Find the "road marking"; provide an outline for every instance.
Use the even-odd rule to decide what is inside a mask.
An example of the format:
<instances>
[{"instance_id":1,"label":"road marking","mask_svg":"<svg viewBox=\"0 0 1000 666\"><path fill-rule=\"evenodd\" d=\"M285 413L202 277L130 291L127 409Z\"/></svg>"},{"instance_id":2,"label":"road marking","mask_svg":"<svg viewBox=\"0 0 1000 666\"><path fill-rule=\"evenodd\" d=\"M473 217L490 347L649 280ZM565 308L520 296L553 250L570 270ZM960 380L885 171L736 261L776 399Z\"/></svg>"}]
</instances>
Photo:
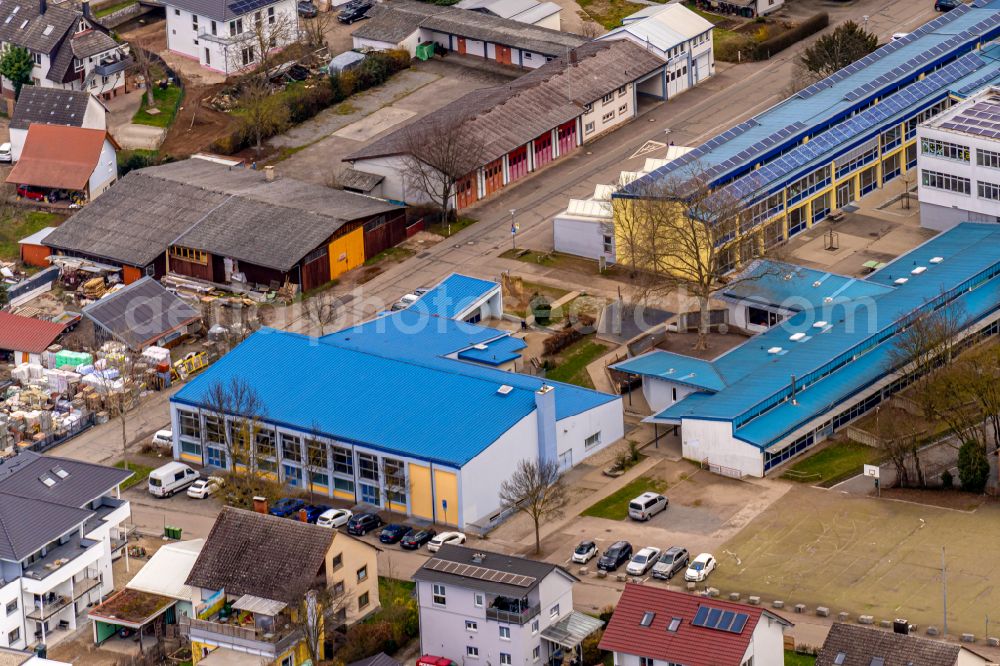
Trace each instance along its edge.
<instances>
[{"instance_id":1,"label":"road marking","mask_svg":"<svg viewBox=\"0 0 1000 666\"><path fill-rule=\"evenodd\" d=\"M655 151L666 147L666 144L662 142L653 140L647 140L644 144L631 155L629 159L632 159Z\"/></svg>"}]
</instances>

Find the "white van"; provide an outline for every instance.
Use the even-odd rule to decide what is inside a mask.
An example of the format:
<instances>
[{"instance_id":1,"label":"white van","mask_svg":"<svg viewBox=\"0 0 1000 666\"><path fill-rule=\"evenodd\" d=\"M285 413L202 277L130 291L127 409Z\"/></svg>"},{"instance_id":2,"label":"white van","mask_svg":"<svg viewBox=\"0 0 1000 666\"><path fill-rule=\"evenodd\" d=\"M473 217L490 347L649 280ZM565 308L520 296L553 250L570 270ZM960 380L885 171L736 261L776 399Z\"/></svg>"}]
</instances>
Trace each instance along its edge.
<instances>
[{"instance_id":1,"label":"white van","mask_svg":"<svg viewBox=\"0 0 1000 666\"><path fill-rule=\"evenodd\" d=\"M163 446L168 447L172 446L173 440L172 431L168 429L158 430L153 436L151 442L153 446Z\"/></svg>"},{"instance_id":2,"label":"white van","mask_svg":"<svg viewBox=\"0 0 1000 666\"><path fill-rule=\"evenodd\" d=\"M661 511L665 510L668 505L668 501L665 496L651 492L646 492L630 501L628 511L629 517L635 520L646 521Z\"/></svg>"},{"instance_id":3,"label":"white van","mask_svg":"<svg viewBox=\"0 0 1000 666\"><path fill-rule=\"evenodd\" d=\"M150 473L148 479L148 489L151 494L158 497L168 497L186 488L200 478L198 473L186 464L178 462L171 462L160 467Z\"/></svg>"}]
</instances>

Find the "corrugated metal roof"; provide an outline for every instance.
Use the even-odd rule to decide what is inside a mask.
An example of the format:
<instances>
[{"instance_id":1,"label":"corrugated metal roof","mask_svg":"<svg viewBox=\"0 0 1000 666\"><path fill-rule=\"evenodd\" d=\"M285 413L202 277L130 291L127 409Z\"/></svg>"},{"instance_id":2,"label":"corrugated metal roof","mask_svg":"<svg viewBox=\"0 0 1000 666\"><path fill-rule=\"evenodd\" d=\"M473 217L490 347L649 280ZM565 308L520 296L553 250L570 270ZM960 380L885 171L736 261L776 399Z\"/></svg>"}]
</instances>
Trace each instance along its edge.
<instances>
[{"instance_id":1,"label":"corrugated metal roof","mask_svg":"<svg viewBox=\"0 0 1000 666\"><path fill-rule=\"evenodd\" d=\"M710 361L685 356L661 350L656 350L611 366L616 370L642 376L646 376L687 385L715 392L725 388L725 383Z\"/></svg>"},{"instance_id":2,"label":"corrugated metal roof","mask_svg":"<svg viewBox=\"0 0 1000 666\"><path fill-rule=\"evenodd\" d=\"M12 351L19 351L31 353L41 353L51 345L65 329L64 325L32 318L15 315L5 311L0 311L0 349Z\"/></svg>"},{"instance_id":3,"label":"corrugated metal roof","mask_svg":"<svg viewBox=\"0 0 1000 666\"><path fill-rule=\"evenodd\" d=\"M37 232L19 240L18 245L41 245L43 240L53 231L55 230L55 227L45 227Z\"/></svg>"},{"instance_id":4,"label":"corrugated metal roof","mask_svg":"<svg viewBox=\"0 0 1000 666\"><path fill-rule=\"evenodd\" d=\"M1000 229L993 224L963 223L896 259L866 279L889 289L871 299L834 303L815 310L805 310L712 361L712 365L728 386L714 395L689 396L654 417L674 422L682 417L734 421L734 435L763 449L804 422L827 411L846 397L884 376L893 336L873 345L879 335L913 312L931 307L931 300L979 275L989 279L956 299L971 322L1000 307ZM796 402L788 401L792 376L797 377ZM791 334L806 333L801 340L790 340Z\"/></svg>"},{"instance_id":5,"label":"corrugated metal roof","mask_svg":"<svg viewBox=\"0 0 1000 666\"><path fill-rule=\"evenodd\" d=\"M20 158L6 178L8 183L72 190L83 190L98 165L107 135L106 131L102 130L62 125L32 124L29 128Z\"/></svg>"},{"instance_id":6,"label":"corrugated metal roof","mask_svg":"<svg viewBox=\"0 0 1000 666\"><path fill-rule=\"evenodd\" d=\"M892 291L892 287L869 281L787 263L767 260L757 260L745 269L732 284L724 288L719 295L744 301L796 311L862 298L874 298Z\"/></svg>"},{"instance_id":7,"label":"corrugated metal roof","mask_svg":"<svg viewBox=\"0 0 1000 666\"><path fill-rule=\"evenodd\" d=\"M411 309L436 316L452 319L462 319L469 308L490 297L501 289L499 283L467 276L456 273L452 273L412 305Z\"/></svg>"},{"instance_id":8,"label":"corrugated metal roof","mask_svg":"<svg viewBox=\"0 0 1000 666\"><path fill-rule=\"evenodd\" d=\"M155 279L147 276L85 307L82 314L134 350L140 350L161 338L199 319L201 314L185 301L167 290Z\"/></svg>"},{"instance_id":9,"label":"corrugated metal roof","mask_svg":"<svg viewBox=\"0 0 1000 666\"><path fill-rule=\"evenodd\" d=\"M185 582L204 544L204 538L186 541L164 544L126 585L127 588L187 601L194 599L197 591L190 587Z\"/></svg>"},{"instance_id":10,"label":"corrugated metal roof","mask_svg":"<svg viewBox=\"0 0 1000 666\"><path fill-rule=\"evenodd\" d=\"M541 632L541 637L557 644L567 649L574 649L587 637L601 629L604 624L602 620L574 610L550 625Z\"/></svg>"},{"instance_id":11,"label":"corrugated metal roof","mask_svg":"<svg viewBox=\"0 0 1000 666\"><path fill-rule=\"evenodd\" d=\"M598 38L600 40L624 39L627 33L643 43L648 44L662 51L667 51L688 41L712 29L714 24L680 4L671 4L657 7L648 7L631 16L623 18L623 25Z\"/></svg>"},{"instance_id":12,"label":"corrugated metal roof","mask_svg":"<svg viewBox=\"0 0 1000 666\"><path fill-rule=\"evenodd\" d=\"M909 37L889 43L853 65L790 97L734 128L727 130L696 149L696 159L666 166L650 174L646 182L653 183L674 173L681 176L693 168L710 169L736 158L737 162L714 174L715 182L722 182L776 156L782 151L799 144L804 136L811 135L868 104L873 97L882 97L946 62L970 51L980 42L991 40L1000 35L1000 0L972 4L964 4L913 31Z\"/></svg>"},{"instance_id":13,"label":"corrugated metal roof","mask_svg":"<svg viewBox=\"0 0 1000 666\"><path fill-rule=\"evenodd\" d=\"M520 350L526 349L527 345L522 339L509 336L505 336L492 341L464 349L457 354L459 359L477 362L497 366L520 358Z\"/></svg>"}]
</instances>

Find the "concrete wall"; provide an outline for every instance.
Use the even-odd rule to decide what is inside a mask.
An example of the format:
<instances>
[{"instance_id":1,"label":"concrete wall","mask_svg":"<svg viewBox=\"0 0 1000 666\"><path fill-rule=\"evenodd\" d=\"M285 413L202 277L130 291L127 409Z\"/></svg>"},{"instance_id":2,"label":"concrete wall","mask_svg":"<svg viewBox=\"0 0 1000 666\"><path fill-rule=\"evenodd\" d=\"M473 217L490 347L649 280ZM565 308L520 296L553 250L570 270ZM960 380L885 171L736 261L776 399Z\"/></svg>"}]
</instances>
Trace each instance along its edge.
<instances>
[{"instance_id":1,"label":"concrete wall","mask_svg":"<svg viewBox=\"0 0 1000 666\"><path fill-rule=\"evenodd\" d=\"M520 460L538 460L538 435L536 411L532 412L522 419L493 444L470 461L462 469L460 491L461 503L460 524L472 523L487 519L499 511L498 489L501 483L508 478Z\"/></svg>"},{"instance_id":2,"label":"concrete wall","mask_svg":"<svg viewBox=\"0 0 1000 666\"><path fill-rule=\"evenodd\" d=\"M605 404L578 415L562 419L556 422L557 452L560 460L570 460L572 465L578 464L586 458L624 437L623 407L620 397ZM600 433L599 443L588 448L584 444L588 437Z\"/></svg>"},{"instance_id":3,"label":"concrete wall","mask_svg":"<svg viewBox=\"0 0 1000 666\"><path fill-rule=\"evenodd\" d=\"M691 419L683 419L681 427L682 447L683 457L698 461L707 459L712 463L741 470L745 475L763 477L763 454L754 446L736 439L732 434L732 424L727 421L714 421Z\"/></svg>"},{"instance_id":4,"label":"concrete wall","mask_svg":"<svg viewBox=\"0 0 1000 666\"><path fill-rule=\"evenodd\" d=\"M595 259L604 256L609 263L614 263L615 257L614 251L604 252L604 237L606 233L609 237L614 248L614 234L611 220L577 217L566 214L558 214L553 221L554 250L565 253Z\"/></svg>"},{"instance_id":5,"label":"concrete wall","mask_svg":"<svg viewBox=\"0 0 1000 666\"><path fill-rule=\"evenodd\" d=\"M406 159L399 156L388 156L369 159L357 160L352 164L354 168L364 172L383 176L383 196L388 199L414 205L431 203L430 198L423 192L410 186L406 181Z\"/></svg>"},{"instance_id":6,"label":"concrete wall","mask_svg":"<svg viewBox=\"0 0 1000 666\"><path fill-rule=\"evenodd\" d=\"M642 377L642 390L644 398L652 411L657 414L690 394L696 392L692 387L680 383L663 380L652 377Z\"/></svg>"}]
</instances>

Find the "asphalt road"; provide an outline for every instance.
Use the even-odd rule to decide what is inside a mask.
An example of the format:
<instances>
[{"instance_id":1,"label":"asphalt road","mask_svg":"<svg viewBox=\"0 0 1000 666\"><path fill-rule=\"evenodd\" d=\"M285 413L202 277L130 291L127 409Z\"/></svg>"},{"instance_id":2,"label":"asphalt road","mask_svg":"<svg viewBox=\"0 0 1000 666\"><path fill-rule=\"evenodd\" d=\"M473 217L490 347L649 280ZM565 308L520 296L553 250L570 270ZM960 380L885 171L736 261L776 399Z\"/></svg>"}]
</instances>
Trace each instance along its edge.
<instances>
[{"instance_id":1,"label":"asphalt road","mask_svg":"<svg viewBox=\"0 0 1000 666\"><path fill-rule=\"evenodd\" d=\"M718 62L716 77L672 100L654 107L628 125L588 145L468 211L478 222L411 259L393 266L358 289L348 307L354 317L368 318L412 289L434 283L455 270L489 278L520 263L497 258L499 254L511 246L510 211L514 209L519 228L517 247L552 248L551 218L565 208L569 198L590 196L596 184L616 182L621 171L641 168L646 157L662 155L663 149L651 154L632 157L648 140L695 146L714 135L778 103L786 97L792 77L794 60L815 37L793 46L767 62L736 65ZM856 0L852 2L797 0L794 6L796 15L825 10L830 16L831 27L850 19L866 25L884 41L897 32L910 31L935 16L931 0ZM307 331L306 322L299 320L283 324L290 330Z\"/></svg>"}]
</instances>

